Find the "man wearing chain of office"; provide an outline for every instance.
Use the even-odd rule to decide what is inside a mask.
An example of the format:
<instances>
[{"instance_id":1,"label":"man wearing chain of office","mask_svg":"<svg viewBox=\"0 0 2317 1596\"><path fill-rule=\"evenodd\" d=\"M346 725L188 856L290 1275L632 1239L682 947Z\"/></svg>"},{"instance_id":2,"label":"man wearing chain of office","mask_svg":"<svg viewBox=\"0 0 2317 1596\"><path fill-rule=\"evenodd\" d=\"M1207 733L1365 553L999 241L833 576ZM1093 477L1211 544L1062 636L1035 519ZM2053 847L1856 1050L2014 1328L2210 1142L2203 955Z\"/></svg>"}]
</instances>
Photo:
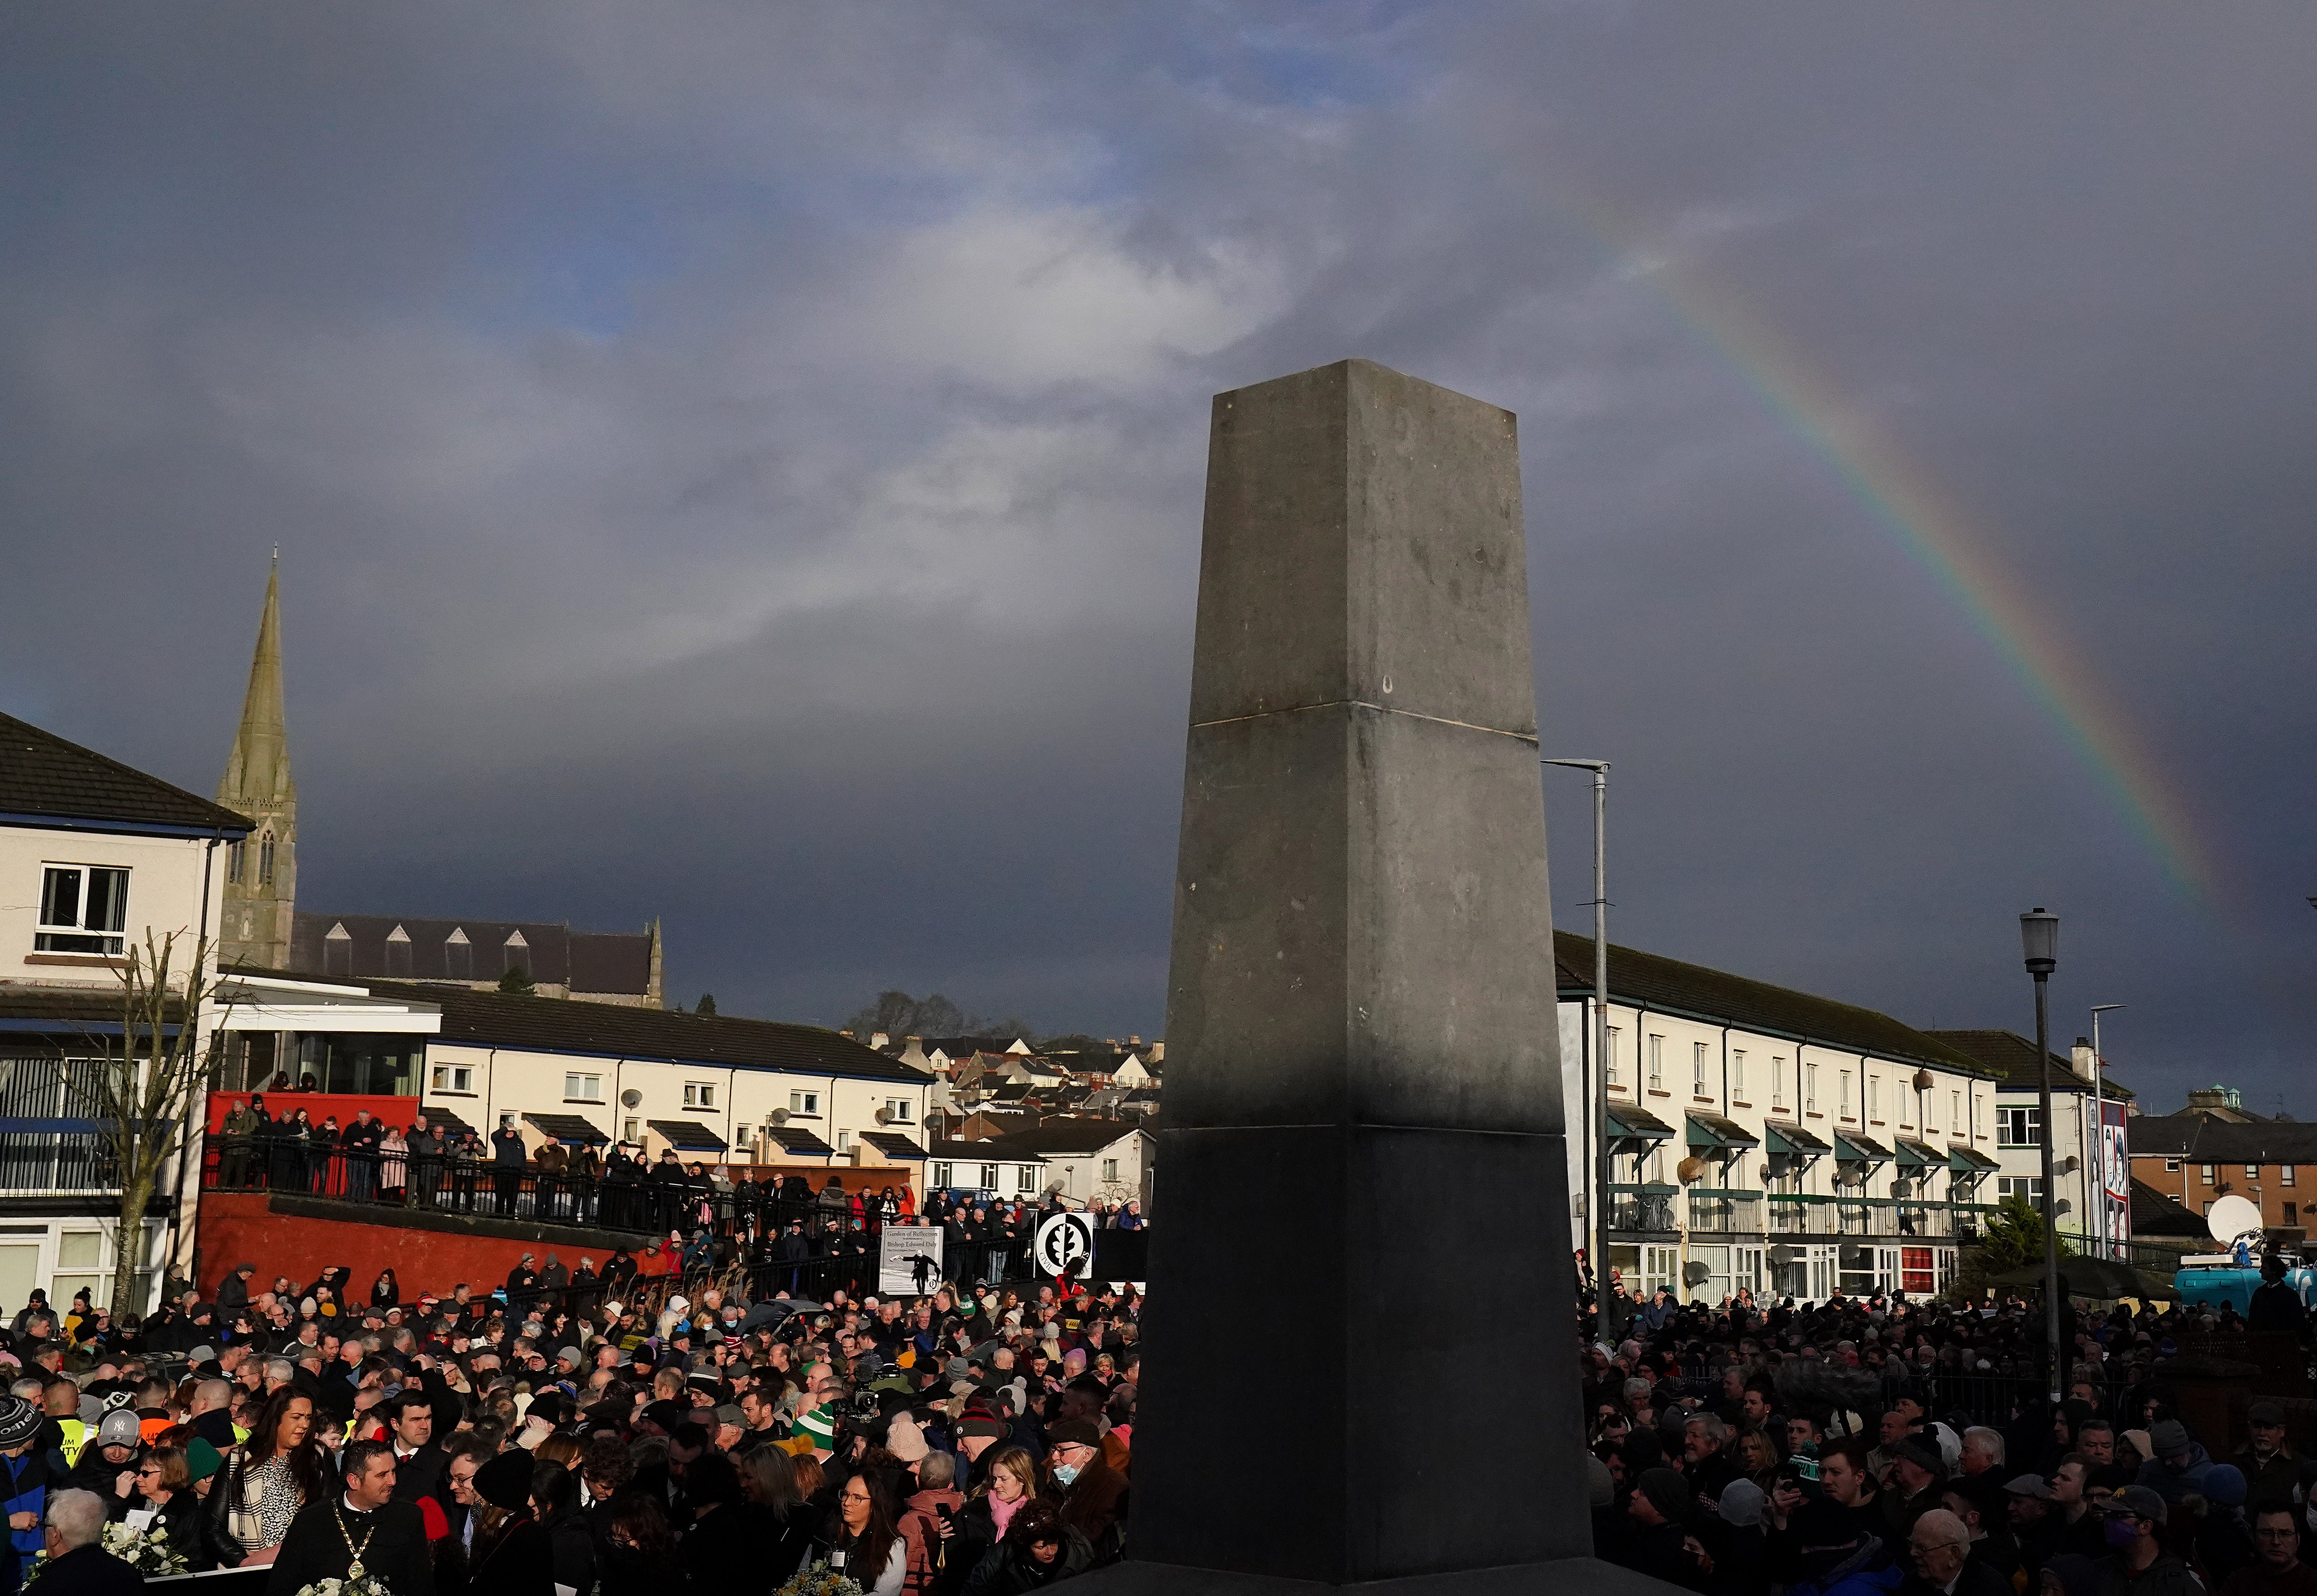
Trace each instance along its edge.
<instances>
[{"instance_id":1,"label":"man wearing chain of office","mask_svg":"<svg viewBox=\"0 0 2317 1596\"><path fill-rule=\"evenodd\" d=\"M267 1584L268 1596L291 1596L321 1580L368 1577L383 1583L393 1596L434 1596L434 1577L424 1520L416 1503L392 1499L397 1464L389 1443L361 1439L345 1446L339 1464L344 1488L339 1498L309 1503L300 1510L285 1536Z\"/></svg>"}]
</instances>

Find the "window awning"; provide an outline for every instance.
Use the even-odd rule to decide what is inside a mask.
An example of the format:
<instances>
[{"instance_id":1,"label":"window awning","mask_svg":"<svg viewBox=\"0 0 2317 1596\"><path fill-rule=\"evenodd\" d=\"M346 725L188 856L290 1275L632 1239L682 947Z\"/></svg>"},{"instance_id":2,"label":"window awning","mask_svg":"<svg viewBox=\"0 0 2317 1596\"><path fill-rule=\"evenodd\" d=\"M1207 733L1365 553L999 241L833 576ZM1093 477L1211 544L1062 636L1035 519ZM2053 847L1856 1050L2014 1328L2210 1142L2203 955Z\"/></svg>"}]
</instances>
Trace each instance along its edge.
<instances>
[{"instance_id":1,"label":"window awning","mask_svg":"<svg viewBox=\"0 0 2317 1596\"><path fill-rule=\"evenodd\" d=\"M1947 1155L1922 1143L1903 1138L1894 1138L1898 1162L1903 1168L1943 1166L1948 1162Z\"/></svg>"},{"instance_id":2,"label":"window awning","mask_svg":"<svg viewBox=\"0 0 2317 1596\"><path fill-rule=\"evenodd\" d=\"M1613 1102L1607 1104L1607 1116L1611 1123L1611 1140L1615 1141L1634 1141L1652 1143L1669 1139L1673 1134L1673 1128L1637 1106Z\"/></svg>"},{"instance_id":3,"label":"window awning","mask_svg":"<svg viewBox=\"0 0 2317 1596\"><path fill-rule=\"evenodd\" d=\"M538 1130L559 1142L590 1145L604 1145L609 1143L610 1137L583 1116L570 1114L545 1113L525 1113L522 1117Z\"/></svg>"},{"instance_id":4,"label":"window awning","mask_svg":"<svg viewBox=\"0 0 2317 1596\"><path fill-rule=\"evenodd\" d=\"M906 1134L893 1132L863 1132L861 1138L887 1157L908 1160L922 1160L926 1156L925 1150L917 1145Z\"/></svg>"},{"instance_id":5,"label":"window awning","mask_svg":"<svg viewBox=\"0 0 2317 1596\"><path fill-rule=\"evenodd\" d=\"M708 1125L695 1121L651 1119L647 1122L649 1129L660 1136L675 1151L723 1152L728 1144L716 1131Z\"/></svg>"},{"instance_id":6,"label":"window awning","mask_svg":"<svg viewBox=\"0 0 2317 1596\"><path fill-rule=\"evenodd\" d=\"M1774 1155L1786 1155L1808 1159L1822 1155L1830 1150L1827 1143L1799 1125L1767 1121L1764 1126L1766 1152Z\"/></svg>"},{"instance_id":7,"label":"window awning","mask_svg":"<svg viewBox=\"0 0 2317 1596\"><path fill-rule=\"evenodd\" d=\"M1837 1161L1860 1163L1876 1166L1888 1162L1892 1156L1889 1151L1869 1138L1853 1133L1838 1132L1835 1136Z\"/></svg>"},{"instance_id":8,"label":"window awning","mask_svg":"<svg viewBox=\"0 0 2317 1596\"><path fill-rule=\"evenodd\" d=\"M1740 1124L1722 1116L1693 1110L1686 1115L1688 1128L1686 1144L1692 1149L1728 1152L1741 1151L1760 1145L1759 1139Z\"/></svg>"},{"instance_id":9,"label":"window awning","mask_svg":"<svg viewBox=\"0 0 2317 1596\"><path fill-rule=\"evenodd\" d=\"M2000 1167L1997 1161L1967 1145L1959 1143L1949 1148L1949 1167L1957 1173L1966 1173L1976 1176L1992 1172Z\"/></svg>"},{"instance_id":10,"label":"window awning","mask_svg":"<svg viewBox=\"0 0 2317 1596\"><path fill-rule=\"evenodd\" d=\"M825 1157L834 1153L835 1149L810 1130L791 1125L766 1125L764 1135L777 1143L785 1152L797 1156Z\"/></svg>"}]
</instances>

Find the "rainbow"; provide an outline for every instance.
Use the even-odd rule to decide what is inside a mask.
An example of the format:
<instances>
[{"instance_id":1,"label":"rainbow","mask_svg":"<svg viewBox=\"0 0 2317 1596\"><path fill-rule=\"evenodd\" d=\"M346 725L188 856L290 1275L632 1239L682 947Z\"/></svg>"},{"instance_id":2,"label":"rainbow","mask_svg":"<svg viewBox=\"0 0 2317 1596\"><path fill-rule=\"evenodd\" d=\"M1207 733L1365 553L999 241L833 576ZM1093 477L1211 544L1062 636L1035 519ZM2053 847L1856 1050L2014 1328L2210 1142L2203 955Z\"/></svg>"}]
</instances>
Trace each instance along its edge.
<instances>
[{"instance_id":1,"label":"rainbow","mask_svg":"<svg viewBox=\"0 0 2317 1596\"><path fill-rule=\"evenodd\" d=\"M1928 572L2016 675L2184 895L2198 902L2216 885L2217 870L2185 803L2169 785L2152 749L2084 660L2065 645L2063 629L2035 603L2018 578L1987 551L1990 540L1962 506L1940 492L1914 462L1806 358L1792 339L1668 256L1624 243L1597 205L1574 205L1635 278L1653 287L1698 339L1722 356L1782 425L1829 467L1903 551Z\"/></svg>"}]
</instances>

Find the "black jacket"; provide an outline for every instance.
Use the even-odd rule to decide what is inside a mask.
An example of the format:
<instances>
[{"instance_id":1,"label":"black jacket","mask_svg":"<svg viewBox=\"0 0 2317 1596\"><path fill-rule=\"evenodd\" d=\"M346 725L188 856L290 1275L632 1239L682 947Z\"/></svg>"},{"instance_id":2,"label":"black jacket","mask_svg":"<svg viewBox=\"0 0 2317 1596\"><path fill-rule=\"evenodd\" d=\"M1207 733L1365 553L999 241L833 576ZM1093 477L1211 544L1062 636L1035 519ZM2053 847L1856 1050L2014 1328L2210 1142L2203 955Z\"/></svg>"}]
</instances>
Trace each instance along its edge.
<instances>
[{"instance_id":1,"label":"black jacket","mask_svg":"<svg viewBox=\"0 0 2317 1596\"><path fill-rule=\"evenodd\" d=\"M447 1499L446 1481L447 1454L443 1448L431 1441L407 1457L397 1457L394 1500L415 1502L423 1497L433 1496L441 1501Z\"/></svg>"},{"instance_id":2,"label":"black jacket","mask_svg":"<svg viewBox=\"0 0 2317 1596\"><path fill-rule=\"evenodd\" d=\"M421 1512L412 1502L391 1501L373 1513L355 1514L344 1511L343 1497L302 1507L285 1535L267 1583L268 1596L293 1596L305 1586L326 1578L344 1577L353 1558L349 1541L362 1547L364 1569L380 1575L397 1596L432 1596L434 1589L433 1564Z\"/></svg>"},{"instance_id":3,"label":"black jacket","mask_svg":"<svg viewBox=\"0 0 2317 1596\"><path fill-rule=\"evenodd\" d=\"M35 1589L50 1596L134 1596L145 1589L145 1582L131 1565L94 1545L76 1548L51 1563L41 1574Z\"/></svg>"},{"instance_id":4,"label":"black jacket","mask_svg":"<svg viewBox=\"0 0 2317 1596\"><path fill-rule=\"evenodd\" d=\"M1087 1572L1094 1565L1094 1553L1081 1534L1064 1525L1062 1545L1053 1563L1042 1565L1022 1542L1002 1542L991 1549L967 1579L963 1596L1016 1596Z\"/></svg>"}]
</instances>

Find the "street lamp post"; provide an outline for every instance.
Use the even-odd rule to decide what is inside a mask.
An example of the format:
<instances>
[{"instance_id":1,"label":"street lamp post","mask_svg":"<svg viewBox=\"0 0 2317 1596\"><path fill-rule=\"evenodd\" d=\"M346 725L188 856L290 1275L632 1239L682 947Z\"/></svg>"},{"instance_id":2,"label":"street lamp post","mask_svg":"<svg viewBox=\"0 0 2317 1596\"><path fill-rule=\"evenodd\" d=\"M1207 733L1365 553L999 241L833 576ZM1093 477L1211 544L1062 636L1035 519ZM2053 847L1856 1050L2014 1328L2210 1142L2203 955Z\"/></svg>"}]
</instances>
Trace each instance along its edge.
<instances>
[{"instance_id":1,"label":"street lamp post","mask_svg":"<svg viewBox=\"0 0 2317 1596\"><path fill-rule=\"evenodd\" d=\"M1609 1225L1611 1138L1608 1116L1608 902L1606 887L1606 794L1609 762L1582 759L1543 759L1543 764L1588 770L1592 776L1594 865L1594 911L1593 1044L1590 1062L1585 1066L1580 1084L1581 1096L1593 1124L1595 1144L1588 1172L1587 1230L1588 1260L1594 1275L1597 1327L1605 1338L1608 1329L1608 1269L1606 1240ZM1594 1076L1597 1066L1599 1085L1597 1099Z\"/></svg>"},{"instance_id":2,"label":"street lamp post","mask_svg":"<svg viewBox=\"0 0 2317 1596\"><path fill-rule=\"evenodd\" d=\"M2093 1233L2102 1257L2114 1259L2117 1249L2112 1244L2105 1177L2107 1170L2104 1097L2104 1058L2099 1045L2101 1014L2126 1008L2125 1004L2104 1004L2092 1006L2092 1053L2094 1095L2094 1145L2097 1154L2098 1182L2095 1191L2097 1222Z\"/></svg>"},{"instance_id":3,"label":"street lamp post","mask_svg":"<svg viewBox=\"0 0 2317 1596\"><path fill-rule=\"evenodd\" d=\"M2040 1092L2042 1179L2049 1396L2056 1411L2066 1388L2061 1335L2054 1174L2054 1131L2048 1042L2047 980L2056 967L2058 918L2039 907L2019 917L2026 967L2034 981L2035 1006L2035 1049Z\"/></svg>"}]
</instances>

